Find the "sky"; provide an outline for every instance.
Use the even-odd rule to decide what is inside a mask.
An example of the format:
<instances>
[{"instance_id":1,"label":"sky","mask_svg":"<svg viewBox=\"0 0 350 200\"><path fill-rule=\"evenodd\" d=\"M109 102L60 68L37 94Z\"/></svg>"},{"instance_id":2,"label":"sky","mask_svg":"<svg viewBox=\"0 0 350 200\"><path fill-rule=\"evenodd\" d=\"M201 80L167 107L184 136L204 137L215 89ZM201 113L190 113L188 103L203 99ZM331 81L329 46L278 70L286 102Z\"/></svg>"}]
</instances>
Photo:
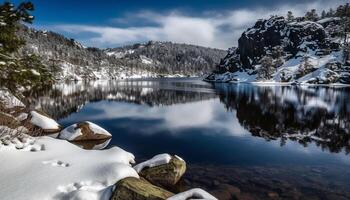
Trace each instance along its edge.
<instances>
[{"instance_id":1,"label":"sky","mask_svg":"<svg viewBox=\"0 0 350 200\"><path fill-rule=\"evenodd\" d=\"M86 46L101 47L99 48L115 47L152 40L157 41L168 41L180 43L185 43L209 47L224 49L237 45L237 41L244 30L253 25L257 19L266 18L274 14L285 15L289 9L297 16L301 16L308 10L314 8L320 11L324 9L335 8L339 5L347 2L347 0L244 0L174 0L170 1L164 0L89 0L32 0L35 7L34 15L35 19L33 27L58 32L69 38L73 38ZM13 3L18 4L20 0L14 0Z\"/></svg>"}]
</instances>

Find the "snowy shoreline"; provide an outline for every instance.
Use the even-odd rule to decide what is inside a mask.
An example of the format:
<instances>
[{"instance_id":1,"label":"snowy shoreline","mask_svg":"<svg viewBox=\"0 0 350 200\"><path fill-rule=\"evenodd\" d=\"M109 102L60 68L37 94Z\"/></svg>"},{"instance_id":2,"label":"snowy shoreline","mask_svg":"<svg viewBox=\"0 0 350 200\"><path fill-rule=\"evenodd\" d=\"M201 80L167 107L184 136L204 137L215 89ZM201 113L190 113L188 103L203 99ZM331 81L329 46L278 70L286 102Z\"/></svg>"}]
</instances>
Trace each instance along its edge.
<instances>
[{"instance_id":1,"label":"snowy shoreline","mask_svg":"<svg viewBox=\"0 0 350 200\"><path fill-rule=\"evenodd\" d=\"M176 195L160 187L152 182L153 178L157 180L160 176L165 183L176 184L185 172L186 164L184 160L177 156L172 156L168 154L160 154L149 160L134 166L136 160L134 155L116 146L108 149L86 150L72 143L76 142L98 140L102 138L110 139L113 135L98 125L88 122L82 122L63 128L57 122L41 111L27 109L21 101L7 90L2 87L0 95L1 120L7 122L0 125L0 162L4 164L0 165L0 193L1 199L8 200L16 199L21 200L51 199L100 200L119 199L132 200L134 196L143 199L159 195L160 199L184 200L193 197L201 197L213 200L218 200L205 191L196 188L192 190ZM143 186L150 187L150 191L139 191ZM163 171L162 175L156 173L159 167ZM38 137L30 136L34 133L42 134ZM147 171L152 171L151 175L147 175ZM164 176L164 169L169 174ZM141 176L150 182L144 181ZM127 186L132 183L136 185Z\"/></svg>"},{"instance_id":2,"label":"snowy shoreline","mask_svg":"<svg viewBox=\"0 0 350 200\"><path fill-rule=\"evenodd\" d=\"M223 84L221 83L228 84L250 84L258 86L293 86L298 87L298 86L302 87L307 86L313 87L311 86L324 87L350 87L350 85L348 84L336 83L324 84L320 84L302 83L297 83L297 84L294 82L284 82L266 81L226 81L228 82L223 81L209 80L203 79L203 81L210 83L214 83Z\"/></svg>"}]
</instances>

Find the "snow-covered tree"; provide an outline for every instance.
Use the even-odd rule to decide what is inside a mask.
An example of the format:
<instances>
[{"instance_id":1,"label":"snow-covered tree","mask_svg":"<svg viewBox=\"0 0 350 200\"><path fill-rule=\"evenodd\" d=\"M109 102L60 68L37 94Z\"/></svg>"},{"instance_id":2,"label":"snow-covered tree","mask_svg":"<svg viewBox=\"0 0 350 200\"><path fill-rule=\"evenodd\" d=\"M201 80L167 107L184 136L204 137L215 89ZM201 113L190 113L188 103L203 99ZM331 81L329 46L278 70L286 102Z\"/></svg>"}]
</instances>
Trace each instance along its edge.
<instances>
[{"instance_id":1,"label":"snow-covered tree","mask_svg":"<svg viewBox=\"0 0 350 200\"><path fill-rule=\"evenodd\" d=\"M273 65L273 58L269 55L265 55L267 56L262 57L260 61L260 67L257 74L258 78L262 80L266 80L270 79L272 74L273 74L275 69Z\"/></svg>"},{"instance_id":2,"label":"snow-covered tree","mask_svg":"<svg viewBox=\"0 0 350 200\"><path fill-rule=\"evenodd\" d=\"M316 11L316 9L313 9L309 11L305 14L305 19L311 21L315 21L319 20L319 17Z\"/></svg>"},{"instance_id":3,"label":"snow-covered tree","mask_svg":"<svg viewBox=\"0 0 350 200\"><path fill-rule=\"evenodd\" d=\"M290 23L291 22L295 20L295 18L293 14L292 11L288 11L287 15L287 19Z\"/></svg>"},{"instance_id":4,"label":"snow-covered tree","mask_svg":"<svg viewBox=\"0 0 350 200\"><path fill-rule=\"evenodd\" d=\"M1 72L0 77L0 84L14 91L19 86L34 86L49 83L52 78L37 56L28 54L21 57L17 55L18 50L25 44L24 40L17 35L17 31L21 28L21 23L32 23L34 17L30 15L30 12L34 10L33 4L29 2L22 3L15 7L12 3L6 2L0 6L0 60L1 64L0 67Z\"/></svg>"}]
</instances>

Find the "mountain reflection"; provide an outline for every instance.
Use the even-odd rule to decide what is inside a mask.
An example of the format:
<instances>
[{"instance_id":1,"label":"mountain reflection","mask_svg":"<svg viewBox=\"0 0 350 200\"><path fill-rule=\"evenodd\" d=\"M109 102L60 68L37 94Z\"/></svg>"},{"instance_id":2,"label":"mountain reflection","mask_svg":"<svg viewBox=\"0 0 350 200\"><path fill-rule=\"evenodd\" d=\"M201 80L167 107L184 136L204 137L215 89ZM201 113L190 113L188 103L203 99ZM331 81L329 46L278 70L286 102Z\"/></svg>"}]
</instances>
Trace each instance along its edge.
<instances>
[{"instance_id":1,"label":"mountain reflection","mask_svg":"<svg viewBox=\"0 0 350 200\"><path fill-rule=\"evenodd\" d=\"M28 100L30 105L33 107L42 109L55 119L63 118L75 112L78 112L82 106L89 102L105 100L126 102L138 104L145 104L151 106L166 106L170 105L201 101L211 99L216 97L211 85L209 85L195 79L194 81L185 82L176 80L168 81L145 80L115 81L78 82L68 83L63 83L55 85L51 88L43 91L35 91Z\"/></svg>"},{"instance_id":2,"label":"mountain reflection","mask_svg":"<svg viewBox=\"0 0 350 200\"><path fill-rule=\"evenodd\" d=\"M61 119L79 111L86 103L104 100L147 105L151 107L158 107L195 102L202 102L206 100L218 98L228 112L233 112L239 124L228 124L228 126L238 126L247 130L254 136L261 137L267 140L280 140L282 146L289 140L296 141L305 146L312 142L324 150L332 152L350 152L350 102L350 88L346 87L339 88L321 87L268 86L257 86L250 84L208 84L197 79L181 80L172 79L168 80L141 80L127 81L85 82L59 84L48 90L34 92L28 100L33 107L42 109L55 118ZM214 121L207 124L214 126ZM210 106L204 103L200 106ZM220 121L224 123L231 123L226 121ZM197 114L201 114L201 108Z\"/></svg>"},{"instance_id":3,"label":"mountain reflection","mask_svg":"<svg viewBox=\"0 0 350 200\"><path fill-rule=\"evenodd\" d=\"M339 152L343 150L348 154L350 151L350 105L348 101L350 96L350 92L349 88L309 87L275 86L257 86L246 84L237 85L223 84L215 84L214 86L221 101L229 111L235 110L239 123L250 132L253 136L262 137L268 140L273 140L280 139L282 145L284 145L288 139L296 141L305 146L314 141L318 146L331 152Z\"/></svg>"}]
</instances>

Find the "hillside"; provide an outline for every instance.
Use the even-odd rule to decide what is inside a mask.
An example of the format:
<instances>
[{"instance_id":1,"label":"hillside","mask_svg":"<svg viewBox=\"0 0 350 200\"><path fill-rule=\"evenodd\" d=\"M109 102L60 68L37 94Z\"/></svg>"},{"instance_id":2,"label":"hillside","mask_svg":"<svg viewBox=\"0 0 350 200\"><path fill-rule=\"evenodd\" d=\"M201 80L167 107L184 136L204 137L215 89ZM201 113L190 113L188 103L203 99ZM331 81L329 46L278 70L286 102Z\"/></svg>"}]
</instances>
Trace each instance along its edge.
<instances>
[{"instance_id":1,"label":"hillside","mask_svg":"<svg viewBox=\"0 0 350 200\"><path fill-rule=\"evenodd\" d=\"M255 25L244 32L239 39L237 48L231 48L226 56L221 61L214 72L205 79L206 81L225 82L281 82L299 84L322 84L339 83L350 84L349 29L349 17L346 15L337 17L337 14L311 20L305 17L289 19L282 16L273 16L268 19L258 20Z\"/></svg>"},{"instance_id":2,"label":"hillside","mask_svg":"<svg viewBox=\"0 0 350 200\"><path fill-rule=\"evenodd\" d=\"M17 34L26 41L26 45L20 50L20 54L35 54L40 56L49 70L57 80L107 79L137 78L146 77L181 76L200 76L211 71L225 54L225 51L221 50L183 44L176 44L169 42L150 42L143 44L137 44L129 46L111 49L104 49L85 47L73 39L69 39L55 32L37 30L23 26Z\"/></svg>"}]
</instances>

